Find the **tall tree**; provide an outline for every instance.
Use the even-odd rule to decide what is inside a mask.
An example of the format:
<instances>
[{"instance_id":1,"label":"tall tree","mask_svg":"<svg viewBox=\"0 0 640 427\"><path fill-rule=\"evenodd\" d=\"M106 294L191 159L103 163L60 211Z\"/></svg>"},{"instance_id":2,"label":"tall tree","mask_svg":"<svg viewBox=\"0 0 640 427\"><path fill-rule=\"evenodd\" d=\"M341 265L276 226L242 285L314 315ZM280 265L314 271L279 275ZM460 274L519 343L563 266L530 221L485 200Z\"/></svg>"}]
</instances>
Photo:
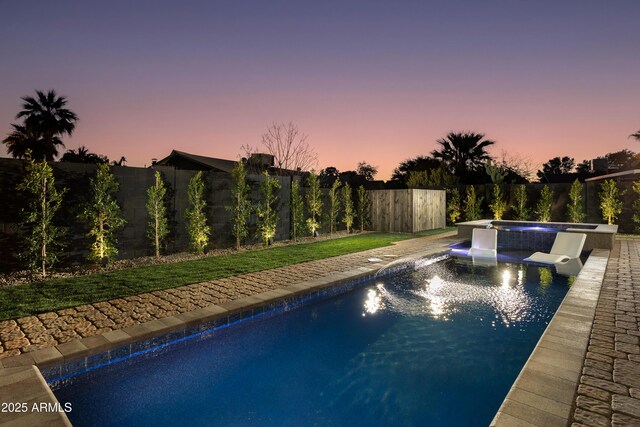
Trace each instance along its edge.
<instances>
[{"instance_id":1,"label":"tall tree","mask_svg":"<svg viewBox=\"0 0 640 427\"><path fill-rule=\"evenodd\" d=\"M570 189L569 194L570 203L567 206L567 212L570 222L575 223L579 223L585 220L585 215L582 203L582 196L583 186L577 178L573 183Z\"/></svg>"},{"instance_id":2,"label":"tall tree","mask_svg":"<svg viewBox=\"0 0 640 427\"><path fill-rule=\"evenodd\" d=\"M26 158L28 152L30 158L43 159L46 157L42 145L38 143L40 139L40 135L32 129L22 125L12 124L13 130L2 142L6 145L8 154L15 158L21 159Z\"/></svg>"},{"instance_id":3,"label":"tall tree","mask_svg":"<svg viewBox=\"0 0 640 427\"><path fill-rule=\"evenodd\" d=\"M231 190L231 205L225 208L232 213L232 233L236 240L236 250L240 249L242 239L247 236L248 232L247 223L251 212L250 187L247 181L247 174L245 166L243 162L239 161L234 166L232 170L232 176L233 182Z\"/></svg>"},{"instance_id":4,"label":"tall tree","mask_svg":"<svg viewBox=\"0 0 640 427\"><path fill-rule=\"evenodd\" d=\"M91 199L80 215L80 219L88 225L89 229L88 236L94 240L90 252L89 259L102 262L106 262L117 255L118 251L117 247L116 230L124 226L126 222L122 216L120 208L115 198L119 185L112 173L108 164L100 164L98 168L96 177L91 179Z\"/></svg>"},{"instance_id":5,"label":"tall tree","mask_svg":"<svg viewBox=\"0 0 640 427\"><path fill-rule=\"evenodd\" d=\"M306 193L307 209L310 216L307 220L307 226L312 236L315 237L320 226L320 220L322 213L322 202L321 193L318 176L314 170L311 170L307 180L308 189Z\"/></svg>"},{"instance_id":6,"label":"tall tree","mask_svg":"<svg viewBox=\"0 0 640 427\"><path fill-rule=\"evenodd\" d=\"M297 241L302 234L304 226L304 202L300 190L300 180L294 179L291 186L290 206L291 218L291 223L290 232L292 240Z\"/></svg>"},{"instance_id":7,"label":"tall tree","mask_svg":"<svg viewBox=\"0 0 640 427\"><path fill-rule=\"evenodd\" d=\"M187 220L187 231L189 235L191 248L194 253L204 253L206 247L208 243L211 232L211 228L207 225L206 212L206 202L204 198L205 186L202 174L202 171L198 171L189 181L187 192L190 207L185 210L185 216Z\"/></svg>"},{"instance_id":8,"label":"tall tree","mask_svg":"<svg viewBox=\"0 0 640 427\"><path fill-rule=\"evenodd\" d=\"M423 156L417 156L417 157L405 160L400 163L399 166L394 169L392 179L401 181L401 182L406 184L412 172L428 171L440 167L441 163L440 161L431 157Z\"/></svg>"},{"instance_id":9,"label":"tall tree","mask_svg":"<svg viewBox=\"0 0 640 427\"><path fill-rule=\"evenodd\" d=\"M263 180L260 186L260 193L261 197L257 205L256 210L258 218L257 231L263 242L264 246L268 246L272 241L276 234L279 217L277 208L279 197L278 192L281 187L280 183L276 178L269 175L267 171L263 171Z\"/></svg>"},{"instance_id":10,"label":"tall tree","mask_svg":"<svg viewBox=\"0 0 640 427\"><path fill-rule=\"evenodd\" d=\"M357 191L358 197L357 215L360 232L363 232L368 223L369 207L369 202L368 195L363 185L359 186Z\"/></svg>"},{"instance_id":11,"label":"tall tree","mask_svg":"<svg viewBox=\"0 0 640 427\"><path fill-rule=\"evenodd\" d=\"M466 221L472 221L480 219L482 216L482 212L481 205L484 198L476 195L475 187L472 185L468 185L466 188L466 195L464 203L464 213Z\"/></svg>"},{"instance_id":12,"label":"tall tree","mask_svg":"<svg viewBox=\"0 0 640 427\"><path fill-rule=\"evenodd\" d=\"M529 209L527 206L527 196L526 187L523 183L516 186L514 197L514 202L513 207L516 220L523 221L528 220L529 214Z\"/></svg>"},{"instance_id":13,"label":"tall tree","mask_svg":"<svg viewBox=\"0 0 640 427\"><path fill-rule=\"evenodd\" d=\"M449 191L446 192L447 200L447 210L449 222L452 225L454 225L462 215L462 209L460 195L458 188L454 187Z\"/></svg>"},{"instance_id":14,"label":"tall tree","mask_svg":"<svg viewBox=\"0 0 640 427\"><path fill-rule=\"evenodd\" d=\"M544 185L539 197L538 202L536 206L535 212L537 216L537 220L541 222L549 222L551 219L551 213L553 198L553 192L548 185Z\"/></svg>"},{"instance_id":15,"label":"tall tree","mask_svg":"<svg viewBox=\"0 0 640 427\"><path fill-rule=\"evenodd\" d=\"M607 221L608 224L613 224L622 211L622 201L619 199L625 194L626 190L620 191L616 183L613 179L607 179L600 185L601 191L599 192L600 202L600 206L602 213L603 219Z\"/></svg>"},{"instance_id":16,"label":"tall tree","mask_svg":"<svg viewBox=\"0 0 640 427\"><path fill-rule=\"evenodd\" d=\"M164 198L167 190L159 171L155 171L155 184L147 190L147 202L146 207L149 215L148 230L147 234L154 248L156 257L160 257L160 250L164 243L164 240L169 233L167 213L167 209L165 205Z\"/></svg>"},{"instance_id":17,"label":"tall tree","mask_svg":"<svg viewBox=\"0 0 640 427\"><path fill-rule=\"evenodd\" d=\"M30 135L32 155L33 159L52 161L58 154L58 146L65 147L61 139L65 134L71 137L78 119L76 114L66 108L67 98L59 95L53 90L46 92L36 90L36 97L27 96L23 98L22 110L16 115L16 119L22 119L24 125L14 125L14 132L2 142L6 144L15 144L15 132L20 131L19 126L25 128L21 135Z\"/></svg>"},{"instance_id":18,"label":"tall tree","mask_svg":"<svg viewBox=\"0 0 640 427\"><path fill-rule=\"evenodd\" d=\"M630 135L630 137L631 137L639 141L640 141L640 130L637 131L637 132Z\"/></svg>"},{"instance_id":19,"label":"tall tree","mask_svg":"<svg viewBox=\"0 0 640 427\"><path fill-rule=\"evenodd\" d=\"M591 161L589 160L583 160L583 161L577 164L576 167L576 172L581 175L586 175L590 173L591 171Z\"/></svg>"},{"instance_id":20,"label":"tall tree","mask_svg":"<svg viewBox=\"0 0 640 427\"><path fill-rule=\"evenodd\" d=\"M354 214L352 194L352 190L349 184L345 183L341 190L342 205L344 210L344 215L342 221L345 224L347 232L350 233L354 220Z\"/></svg>"},{"instance_id":21,"label":"tall tree","mask_svg":"<svg viewBox=\"0 0 640 427\"><path fill-rule=\"evenodd\" d=\"M374 166L365 162L366 161L363 161L358 163L357 170L357 174L360 175L364 176L366 180L370 181L374 180L375 175L377 174L378 170L377 166Z\"/></svg>"},{"instance_id":22,"label":"tall tree","mask_svg":"<svg viewBox=\"0 0 640 427\"><path fill-rule=\"evenodd\" d=\"M22 212L23 217L21 225L26 234L26 250L23 256L28 262L30 267L35 270L40 269L42 276L46 278L46 271L57 259L57 250L62 244L62 230L54 224L53 219L61 204L66 188L59 192L55 187L55 182L52 169L45 160L39 161L30 160L27 166L25 178L17 188L29 194L29 204L27 209Z\"/></svg>"},{"instance_id":23,"label":"tall tree","mask_svg":"<svg viewBox=\"0 0 640 427\"><path fill-rule=\"evenodd\" d=\"M639 158L638 154L628 149L625 149L615 152L608 153L603 157L607 159L609 169L624 169L632 167L638 162Z\"/></svg>"},{"instance_id":24,"label":"tall tree","mask_svg":"<svg viewBox=\"0 0 640 427\"><path fill-rule=\"evenodd\" d=\"M333 184L328 193L329 201L329 210L328 214L329 220L329 231L332 235L336 228L337 218L339 213L340 207L340 202L338 190L341 184L339 180L336 179Z\"/></svg>"},{"instance_id":25,"label":"tall tree","mask_svg":"<svg viewBox=\"0 0 640 427\"><path fill-rule=\"evenodd\" d=\"M493 220L501 220L508 208L508 205L503 191L501 185L497 184L493 184L493 199L489 206L490 209L493 214Z\"/></svg>"},{"instance_id":26,"label":"tall tree","mask_svg":"<svg viewBox=\"0 0 640 427\"><path fill-rule=\"evenodd\" d=\"M486 149L496 142L485 139L485 135L481 133L469 132L449 132L444 139L436 140L440 146L440 150L434 150L431 154L433 158L441 160L452 174L464 180L468 176L470 172L478 170L491 158Z\"/></svg>"},{"instance_id":27,"label":"tall tree","mask_svg":"<svg viewBox=\"0 0 640 427\"><path fill-rule=\"evenodd\" d=\"M109 159L105 155L101 155L94 153L90 152L85 146L80 146L77 150L71 149L67 150L60 159L60 162L73 162L77 163L98 164L109 163Z\"/></svg>"},{"instance_id":28,"label":"tall tree","mask_svg":"<svg viewBox=\"0 0 640 427\"><path fill-rule=\"evenodd\" d=\"M562 157L555 157L543 164L542 170L538 170L537 174L538 178L542 181L544 180L546 175L565 174L570 173L573 169L575 165L575 161L573 158L566 156Z\"/></svg>"},{"instance_id":29,"label":"tall tree","mask_svg":"<svg viewBox=\"0 0 640 427\"><path fill-rule=\"evenodd\" d=\"M121 157L119 160L113 160L111 163L112 166L125 166L125 165L127 161L126 157L122 156Z\"/></svg>"},{"instance_id":30,"label":"tall tree","mask_svg":"<svg viewBox=\"0 0 640 427\"><path fill-rule=\"evenodd\" d=\"M303 134L295 124L289 122L288 124L280 123L273 123L262 136L262 142L268 153L274 156L275 165L279 170L281 174L299 171L304 171L314 166L317 161L317 154L307 141L308 135Z\"/></svg>"}]
</instances>

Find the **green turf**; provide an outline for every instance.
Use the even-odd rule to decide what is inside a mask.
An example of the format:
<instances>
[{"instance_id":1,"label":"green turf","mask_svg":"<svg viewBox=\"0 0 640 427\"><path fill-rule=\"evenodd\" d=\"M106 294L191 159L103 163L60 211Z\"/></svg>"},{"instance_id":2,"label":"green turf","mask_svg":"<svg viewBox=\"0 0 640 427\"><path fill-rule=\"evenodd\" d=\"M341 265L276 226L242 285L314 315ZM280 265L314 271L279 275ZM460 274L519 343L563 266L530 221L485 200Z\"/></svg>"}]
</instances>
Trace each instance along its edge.
<instances>
[{"instance_id":1,"label":"green turf","mask_svg":"<svg viewBox=\"0 0 640 427\"><path fill-rule=\"evenodd\" d=\"M248 273L387 246L393 242L411 238L417 235L398 233L369 233L311 243L276 247L177 263L125 269L111 272L61 279L55 279L22 286L15 286L0 288L0 320L9 319L127 296ZM418 236L437 234L454 230L450 228L419 233Z\"/></svg>"}]
</instances>

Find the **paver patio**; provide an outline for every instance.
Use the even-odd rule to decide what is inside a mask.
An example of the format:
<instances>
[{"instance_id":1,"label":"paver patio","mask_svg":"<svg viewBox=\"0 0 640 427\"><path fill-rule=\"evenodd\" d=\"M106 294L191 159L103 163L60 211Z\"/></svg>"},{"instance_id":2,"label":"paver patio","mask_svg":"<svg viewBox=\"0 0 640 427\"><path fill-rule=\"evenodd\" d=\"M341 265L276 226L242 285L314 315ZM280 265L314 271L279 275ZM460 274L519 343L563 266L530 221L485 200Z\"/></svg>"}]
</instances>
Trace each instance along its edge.
<instances>
[{"instance_id":1,"label":"paver patio","mask_svg":"<svg viewBox=\"0 0 640 427\"><path fill-rule=\"evenodd\" d=\"M587 353L584 360L582 373L574 407L573 426L640 426L640 240L619 239L612 251L596 310Z\"/></svg>"}]
</instances>

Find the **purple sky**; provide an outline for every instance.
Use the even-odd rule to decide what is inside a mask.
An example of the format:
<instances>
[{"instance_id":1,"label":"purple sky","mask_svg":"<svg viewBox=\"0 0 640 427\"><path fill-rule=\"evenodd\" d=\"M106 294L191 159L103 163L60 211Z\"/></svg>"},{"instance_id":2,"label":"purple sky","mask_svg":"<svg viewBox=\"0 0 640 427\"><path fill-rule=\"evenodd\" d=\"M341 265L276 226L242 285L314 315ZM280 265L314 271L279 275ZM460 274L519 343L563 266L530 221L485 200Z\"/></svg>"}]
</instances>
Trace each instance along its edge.
<instances>
[{"instance_id":1,"label":"purple sky","mask_svg":"<svg viewBox=\"0 0 640 427\"><path fill-rule=\"evenodd\" d=\"M387 179L401 160L430 152L448 131L474 130L497 141L493 154L507 153L530 159L536 166L554 156L569 155L578 161L626 148L640 152L640 144L627 136L640 129L640 2L636 0L596 1L443 1L436 2L254 1L150 2L25 1L3 3L0 30L0 134L4 139L20 106L20 97L52 88L69 98L69 107L81 117L74 136L66 141L67 149L84 145L115 160L124 154L130 166L143 166L175 149L217 157L236 159L243 144L259 145L261 135L273 121L296 122L319 154L319 168L334 165L340 170L354 169L361 160L380 166L379 178Z\"/></svg>"}]
</instances>

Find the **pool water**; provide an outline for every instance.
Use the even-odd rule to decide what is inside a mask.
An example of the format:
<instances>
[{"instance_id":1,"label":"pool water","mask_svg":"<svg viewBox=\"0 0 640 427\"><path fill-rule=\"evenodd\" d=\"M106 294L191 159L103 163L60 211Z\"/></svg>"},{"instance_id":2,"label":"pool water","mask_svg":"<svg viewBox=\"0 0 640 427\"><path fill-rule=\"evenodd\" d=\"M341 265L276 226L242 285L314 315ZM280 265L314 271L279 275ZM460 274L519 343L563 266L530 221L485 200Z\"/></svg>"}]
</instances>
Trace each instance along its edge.
<instances>
[{"instance_id":1,"label":"pool water","mask_svg":"<svg viewBox=\"0 0 640 427\"><path fill-rule=\"evenodd\" d=\"M488 425L570 286L571 278L557 276L551 269L512 263L499 263L497 267L480 267L458 262L451 258L367 283L353 291L289 311L267 315L85 373L65 382L55 393L60 403L71 402L74 409L68 415L74 426L137 426L272 425L365 426Z\"/></svg>"}]
</instances>

